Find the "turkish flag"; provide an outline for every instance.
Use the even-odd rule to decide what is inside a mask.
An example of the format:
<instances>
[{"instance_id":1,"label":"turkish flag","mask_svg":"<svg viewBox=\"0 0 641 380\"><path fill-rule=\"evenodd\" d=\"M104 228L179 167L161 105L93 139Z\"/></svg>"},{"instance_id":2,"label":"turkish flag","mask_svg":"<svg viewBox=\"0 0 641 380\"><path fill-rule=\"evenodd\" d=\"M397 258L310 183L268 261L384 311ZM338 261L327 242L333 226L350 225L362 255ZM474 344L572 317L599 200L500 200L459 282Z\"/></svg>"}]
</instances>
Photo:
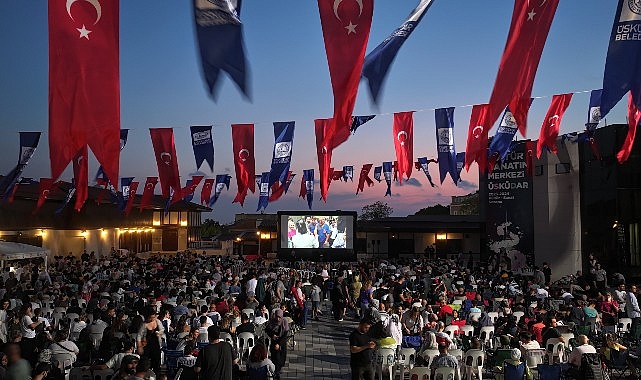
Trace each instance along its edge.
<instances>
[{"instance_id":1,"label":"turkish flag","mask_svg":"<svg viewBox=\"0 0 641 380\"><path fill-rule=\"evenodd\" d=\"M641 119L641 112L636 106L634 102L634 97L630 91L628 102L628 129L626 137L623 145L621 149L617 154L617 159L619 163L623 163L628 159L633 147L634 142L637 128Z\"/></svg>"},{"instance_id":2,"label":"turkish flag","mask_svg":"<svg viewBox=\"0 0 641 380\"><path fill-rule=\"evenodd\" d=\"M365 182L367 182L369 188L370 187L374 185L373 181L370 177L369 179L369 174L372 168L373 164L364 164L360 172L356 195L360 192L363 192Z\"/></svg>"},{"instance_id":3,"label":"turkish flag","mask_svg":"<svg viewBox=\"0 0 641 380\"><path fill-rule=\"evenodd\" d=\"M305 198L307 193L306 186L306 182L304 176L305 175L301 176L301 184L299 193L299 197L304 198Z\"/></svg>"},{"instance_id":4,"label":"turkish flag","mask_svg":"<svg viewBox=\"0 0 641 380\"><path fill-rule=\"evenodd\" d=\"M73 159L73 168L75 187L75 203L74 207L77 212L79 212L84 204L88 197L88 152L87 145L81 148Z\"/></svg>"},{"instance_id":5,"label":"turkish flag","mask_svg":"<svg viewBox=\"0 0 641 380\"><path fill-rule=\"evenodd\" d=\"M399 182L402 182L402 176L406 175L407 179L411 178L413 159L413 111L407 112L394 113L393 135L396 154L397 168L399 175Z\"/></svg>"},{"instance_id":6,"label":"turkish flag","mask_svg":"<svg viewBox=\"0 0 641 380\"><path fill-rule=\"evenodd\" d=\"M469 167L473 162L477 162L480 171L484 173L486 165L488 142L488 136L489 128L485 126L488 109L488 105L486 104L473 105L471 113L466 146L465 167L466 171L469 171Z\"/></svg>"},{"instance_id":7,"label":"turkish flag","mask_svg":"<svg viewBox=\"0 0 641 380\"><path fill-rule=\"evenodd\" d=\"M526 135L527 108L517 113L515 105L523 99L530 99L534 80L540 59L558 4L559 0L549 0L537 2L526 0L515 0L511 23L508 36L489 103L489 110L485 121L484 128L489 130L508 104L513 114L521 134Z\"/></svg>"},{"instance_id":8,"label":"turkish flag","mask_svg":"<svg viewBox=\"0 0 641 380\"><path fill-rule=\"evenodd\" d=\"M318 5L332 86L334 98L334 110L333 117L326 131L321 146L328 157L324 158L327 170L331 161L331 151L349 138L351 123L351 118L355 103L373 15L373 0L356 0L342 1L318 0ZM326 170L320 172L321 182L321 196L326 200L330 179L330 173Z\"/></svg>"},{"instance_id":9,"label":"turkish flag","mask_svg":"<svg viewBox=\"0 0 641 380\"><path fill-rule=\"evenodd\" d=\"M174 196L174 199L172 200L172 204L176 203L186 197L194 194L198 186L204 177L205 176L199 175L201 176L192 176L192 179L190 184L189 185L182 188L181 191L180 197L178 197Z\"/></svg>"},{"instance_id":10,"label":"turkish flag","mask_svg":"<svg viewBox=\"0 0 641 380\"><path fill-rule=\"evenodd\" d=\"M532 177L534 172L534 152L538 149L537 145L534 141L528 140L525 143L525 151L526 169L526 173L528 177Z\"/></svg>"},{"instance_id":11,"label":"turkish flag","mask_svg":"<svg viewBox=\"0 0 641 380\"><path fill-rule=\"evenodd\" d=\"M232 139L234 159L235 169L237 181L237 194L232 203L238 202L243 206L248 189L254 194L256 185L255 178L255 164L254 141L254 124L232 124Z\"/></svg>"},{"instance_id":12,"label":"turkish flag","mask_svg":"<svg viewBox=\"0 0 641 380\"><path fill-rule=\"evenodd\" d=\"M139 207L139 212L150 205L154 192L155 187L158 182L158 177L147 177L146 180L145 185L141 199Z\"/></svg>"},{"instance_id":13,"label":"turkish flag","mask_svg":"<svg viewBox=\"0 0 641 380\"><path fill-rule=\"evenodd\" d=\"M131 211L136 194L139 183L138 181L132 181L129 187L128 198L126 206L124 210L125 217L126 216L128 216Z\"/></svg>"},{"instance_id":14,"label":"turkish flag","mask_svg":"<svg viewBox=\"0 0 641 380\"><path fill-rule=\"evenodd\" d=\"M211 199L211 194L213 187L215 183L215 179L211 178L207 178L209 179L206 179L201 190L200 203L206 206L209 202L210 197Z\"/></svg>"},{"instance_id":15,"label":"turkish flag","mask_svg":"<svg viewBox=\"0 0 641 380\"><path fill-rule=\"evenodd\" d=\"M315 127L315 131L317 155L319 169L321 196L326 203L327 194L332 177L331 159L333 150L333 148L324 145L324 139L332 121L332 119L314 119Z\"/></svg>"},{"instance_id":16,"label":"turkish flag","mask_svg":"<svg viewBox=\"0 0 641 380\"><path fill-rule=\"evenodd\" d=\"M332 173L332 179L333 181L337 181L342 180L344 173L345 172L341 171L333 170Z\"/></svg>"},{"instance_id":17,"label":"turkish flag","mask_svg":"<svg viewBox=\"0 0 641 380\"><path fill-rule=\"evenodd\" d=\"M101 1L84 1L50 0L48 17L49 27L49 141L52 178L57 179L80 149L88 144L111 182L119 179L120 127L119 48L119 0Z\"/></svg>"},{"instance_id":18,"label":"turkish flag","mask_svg":"<svg viewBox=\"0 0 641 380\"><path fill-rule=\"evenodd\" d=\"M288 171L288 172L285 184L281 184L280 181L276 181L271 188L271 192L269 196L269 203L273 202L279 199L286 191L291 183L293 176L292 171Z\"/></svg>"},{"instance_id":19,"label":"turkish flag","mask_svg":"<svg viewBox=\"0 0 641 380\"><path fill-rule=\"evenodd\" d=\"M54 191L55 184L55 180L51 178L40 178L39 189L39 195L36 208L31 213L35 215L44 204L51 191Z\"/></svg>"},{"instance_id":20,"label":"turkish flag","mask_svg":"<svg viewBox=\"0 0 641 380\"><path fill-rule=\"evenodd\" d=\"M152 143L154 150L160 179L162 196L166 199L170 199L170 188L174 190L174 197L182 198L180 195L182 190L179 173L177 156L175 147L173 129L171 128L150 128L150 132Z\"/></svg>"},{"instance_id":21,"label":"turkish flag","mask_svg":"<svg viewBox=\"0 0 641 380\"><path fill-rule=\"evenodd\" d=\"M554 95L547 113L543 121L539 137L536 148L536 157L540 158L544 145L552 152L556 154L557 151L556 140L558 136L561 122L563 115L570 103L573 93L565 93L567 94Z\"/></svg>"}]
</instances>

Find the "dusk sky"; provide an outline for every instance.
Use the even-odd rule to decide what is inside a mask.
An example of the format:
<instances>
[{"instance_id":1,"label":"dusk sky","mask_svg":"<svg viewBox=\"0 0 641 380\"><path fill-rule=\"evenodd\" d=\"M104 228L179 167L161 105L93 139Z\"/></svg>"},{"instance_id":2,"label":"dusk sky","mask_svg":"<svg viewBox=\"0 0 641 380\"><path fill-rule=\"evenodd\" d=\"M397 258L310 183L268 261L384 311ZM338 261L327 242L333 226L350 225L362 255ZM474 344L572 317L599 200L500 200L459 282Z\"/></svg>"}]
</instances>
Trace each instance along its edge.
<instances>
[{"instance_id":1,"label":"dusk sky","mask_svg":"<svg viewBox=\"0 0 641 380\"><path fill-rule=\"evenodd\" d=\"M242 10L246 51L251 73L252 102L245 101L231 80L224 75L217 103L208 98L202 78L194 33L192 2L172 0L156 2L120 1L120 41L121 128L130 128L128 144L121 154L120 174L144 182L145 177L158 175L148 128L174 127L182 183L196 171L189 133L189 125L212 125L215 149L215 169L212 174L206 164L200 169L207 177L228 173L234 176L230 123L255 123L256 172L268 171L272 154L274 121L296 121L292 168L297 175L289 193L268 207L265 212L307 209L306 201L297 198L303 169L317 168L313 119L332 117L333 98L316 0L245 1ZM378 114L333 153L333 166L353 165L356 178L363 163L380 164L395 158L392 136L392 113L414 110L414 156L436 157L434 108L455 107L455 142L457 151L464 151L471 105L489 101L509 26L514 2L502 0L436 0L400 51L389 72L379 109L375 108L362 81L354 115ZM0 129L4 138L0 139L0 174L6 174L16 163L19 147L18 131L44 131L37 152L23 175L36 178L50 176L48 137L48 38L46 1L0 1ZM576 92L561 124L561 133L584 130L590 90L601 88L607 47L617 2L600 0L566 1L560 1L534 82L534 100L529 113L527 138L538 139L541 123L553 94ZM387 201L399 217L437 203L449 204L451 195L464 195L477 189L478 171L474 165L457 188L448 177L444 184L432 189L423 173L414 169L410 183L392 187L393 196L385 198L384 181L355 196L357 182L332 182L327 204L321 202L318 184L315 189L314 210L360 210L362 206L378 200ZM376 0L368 52L404 21L419 0ZM231 202L237 192L234 177L229 191L224 191L208 217L229 223L237 212L254 213L259 194L248 194L244 208ZM626 123L626 103L623 99L606 118L608 123ZM89 175L92 180L99 164L91 157ZM438 178L437 165L429 165L432 178ZM72 175L69 167L61 179L69 181Z\"/></svg>"}]
</instances>

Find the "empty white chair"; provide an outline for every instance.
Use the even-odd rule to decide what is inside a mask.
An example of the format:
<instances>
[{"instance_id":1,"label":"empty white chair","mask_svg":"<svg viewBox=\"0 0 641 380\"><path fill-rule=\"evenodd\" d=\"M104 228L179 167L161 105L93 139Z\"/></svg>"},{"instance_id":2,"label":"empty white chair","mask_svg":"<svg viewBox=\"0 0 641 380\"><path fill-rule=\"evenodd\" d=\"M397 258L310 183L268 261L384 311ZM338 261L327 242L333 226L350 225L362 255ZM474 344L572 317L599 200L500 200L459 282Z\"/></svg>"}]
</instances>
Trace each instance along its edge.
<instances>
[{"instance_id":1,"label":"empty white chair","mask_svg":"<svg viewBox=\"0 0 641 380\"><path fill-rule=\"evenodd\" d=\"M407 369L408 374L409 372L413 367L415 362L416 352L413 348L403 348L399 351L396 364L394 368L394 377L396 377L397 370L400 371L400 379L404 379L404 375Z\"/></svg>"},{"instance_id":2,"label":"empty white chair","mask_svg":"<svg viewBox=\"0 0 641 380\"><path fill-rule=\"evenodd\" d=\"M103 333L101 332L95 332L90 334L93 345L93 346L96 350L100 345L103 335Z\"/></svg>"},{"instance_id":3,"label":"empty white chair","mask_svg":"<svg viewBox=\"0 0 641 380\"><path fill-rule=\"evenodd\" d=\"M557 338L551 338L546 341L545 348L547 352L548 362L551 366L556 360L558 357L558 363L564 362L565 352L565 344Z\"/></svg>"},{"instance_id":4,"label":"empty white chair","mask_svg":"<svg viewBox=\"0 0 641 380\"><path fill-rule=\"evenodd\" d=\"M489 345L490 347L493 345L494 327L492 326L485 326L481 328L480 333L479 339L480 339L483 345Z\"/></svg>"},{"instance_id":5,"label":"empty white chair","mask_svg":"<svg viewBox=\"0 0 641 380\"><path fill-rule=\"evenodd\" d=\"M496 324L496 322L499 316L499 313L497 312L487 312L488 316L492 321L492 323Z\"/></svg>"},{"instance_id":6,"label":"empty white chair","mask_svg":"<svg viewBox=\"0 0 641 380\"><path fill-rule=\"evenodd\" d=\"M52 354L51 359L51 363L59 368L61 372L66 376L70 373L73 364L76 360L75 354L70 353L55 353L57 354Z\"/></svg>"},{"instance_id":7,"label":"empty white chair","mask_svg":"<svg viewBox=\"0 0 641 380\"><path fill-rule=\"evenodd\" d=\"M72 322L79 318L79 315L76 313L69 313L65 315L65 318L71 322Z\"/></svg>"},{"instance_id":8,"label":"empty white chair","mask_svg":"<svg viewBox=\"0 0 641 380\"><path fill-rule=\"evenodd\" d=\"M484 358L485 354L482 350L478 350L472 349L473 350L468 350L465 354L464 364L465 376L468 380L472 380L472 375L476 372L478 375L478 379L482 380L482 375L484 362Z\"/></svg>"},{"instance_id":9,"label":"empty white chair","mask_svg":"<svg viewBox=\"0 0 641 380\"><path fill-rule=\"evenodd\" d=\"M526 350L525 355L525 362L529 369L536 368L539 364L543 364L545 357L547 353L543 347L538 349L530 349Z\"/></svg>"},{"instance_id":10,"label":"empty white chair","mask_svg":"<svg viewBox=\"0 0 641 380\"><path fill-rule=\"evenodd\" d=\"M429 367L413 367L409 372L410 380L430 380L431 371Z\"/></svg>"},{"instance_id":11,"label":"empty white chair","mask_svg":"<svg viewBox=\"0 0 641 380\"><path fill-rule=\"evenodd\" d=\"M255 313L254 309L248 308L242 310L242 314L246 314L249 318L250 322L252 322L253 323L255 319Z\"/></svg>"},{"instance_id":12,"label":"empty white chair","mask_svg":"<svg viewBox=\"0 0 641 380\"><path fill-rule=\"evenodd\" d=\"M464 326L460 326L460 330L462 333L462 334L470 337L473 336L474 332L474 327L470 325L462 325Z\"/></svg>"},{"instance_id":13,"label":"empty white chair","mask_svg":"<svg viewBox=\"0 0 641 380\"><path fill-rule=\"evenodd\" d=\"M457 378L460 378L460 376L457 377L457 370L453 368L449 367L440 367L435 370L435 373L434 380L453 380Z\"/></svg>"},{"instance_id":14,"label":"empty white chair","mask_svg":"<svg viewBox=\"0 0 641 380\"><path fill-rule=\"evenodd\" d=\"M64 314L62 315L66 314L66 310L68 310L64 307L55 307L54 309L54 313L55 313Z\"/></svg>"},{"instance_id":15,"label":"empty white chair","mask_svg":"<svg viewBox=\"0 0 641 380\"><path fill-rule=\"evenodd\" d=\"M247 357L256 343L256 338L253 333L247 332L243 332L238 335L238 349L240 358L239 359L242 365L245 354L247 352Z\"/></svg>"},{"instance_id":16,"label":"empty white chair","mask_svg":"<svg viewBox=\"0 0 641 380\"><path fill-rule=\"evenodd\" d=\"M383 376L383 370L386 369L388 373L389 380L393 380L393 368L395 364L396 360L395 349L387 348L382 348L377 350L375 354L376 362L376 368L375 370L378 375L378 379L382 380Z\"/></svg>"},{"instance_id":17,"label":"empty white chair","mask_svg":"<svg viewBox=\"0 0 641 380\"><path fill-rule=\"evenodd\" d=\"M448 325L447 327L446 325L444 332L448 334L452 339L459 330L459 326L455 325Z\"/></svg>"},{"instance_id":18,"label":"empty white chair","mask_svg":"<svg viewBox=\"0 0 641 380\"><path fill-rule=\"evenodd\" d=\"M619 334L620 333L629 332L631 329L632 319L630 318L620 318L617 326Z\"/></svg>"},{"instance_id":19,"label":"empty white chair","mask_svg":"<svg viewBox=\"0 0 641 380\"><path fill-rule=\"evenodd\" d=\"M517 323L520 322L521 318L526 314L522 311L517 311L513 312L514 317L516 317L517 321Z\"/></svg>"}]
</instances>

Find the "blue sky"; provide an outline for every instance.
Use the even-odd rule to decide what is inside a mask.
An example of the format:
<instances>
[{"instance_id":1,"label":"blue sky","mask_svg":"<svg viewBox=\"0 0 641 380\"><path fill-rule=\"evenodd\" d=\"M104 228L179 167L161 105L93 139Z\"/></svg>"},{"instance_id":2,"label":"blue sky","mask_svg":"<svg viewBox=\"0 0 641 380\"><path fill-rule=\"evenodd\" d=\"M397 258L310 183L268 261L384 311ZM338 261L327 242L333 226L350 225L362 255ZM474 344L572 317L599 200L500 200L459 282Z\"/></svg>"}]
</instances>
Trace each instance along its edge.
<instances>
[{"instance_id":1,"label":"blue sky","mask_svg":"<svg viewBox=\"0 0 641 380\"><path fill-rule=\"evenodd\" d=\"M306 202L296 198L303 169L317 168L314 145L313 118L331 117L333 100L316 0L244 1L242 12L247 56L250 64L253 102L246 102L226 76L216 104L207 95L201 77L195 41L191 1L174 0L158 2L120 1L121 127L130 129L129 142L121 156L121 176L136 176L138 181L157 174L148 128L174 126L182 183L196 170L189 137L189 125L214 125L215 170L201 169L207 176L233 172L230 123L255 123L256 129L257 173L269 170L273 140L273 121L296 121L292 168L297 176L291 192L267 208L266 212L306 208ZM362 81L354 114L379 114L334 152L333 166L354 165L357 174L363 164L393 160L392 113L414 110L414 156L436 156L433 108L455 106L455 143L458 151L464 151L471 105L488 102L509 27L513 3L505 0L463 1L436 0L399 54L389 73L379 109L374 108ZM7 173L18 159L19 131L45 131L33 160L24 175L37 178L50 176L47 128L48 122L48 53L47 8L42 1L0 1L0 142L0 173ZM611 26L616 8L615 1L588 0L560 2L541 61L532 94L536 97L528 116L528 138L536 138L553 94L600 89ZM394 197L385 199L384 182L355 195L356 183L332 183L327 204L315 200L314 209L360 210L363 205L383 199L395 209L394 215L407 215L431 204L449 204L449 197L474 191L479 178L475 167L462 175L464 186L458 188L447 182L432 190L423 174L414 171L412 184L393 187ZM404 21L419 0L376 0L368 52ZM235 179L231 188L222 194L210 217L229 223L236 212L254 213L258 195L249 195L243 208L230 202L236 194ZM561 133L582 130L586 119L589 93L575 94L562 122ZM607 117L607 123L624 123L626 119L624 100ZM89 169L91 178L98 165L93 159ZM432 177L437 178L437 166L430 166ZM69 180L72 173L68 170L62 179Z\"/></svg>"}]
</instances>

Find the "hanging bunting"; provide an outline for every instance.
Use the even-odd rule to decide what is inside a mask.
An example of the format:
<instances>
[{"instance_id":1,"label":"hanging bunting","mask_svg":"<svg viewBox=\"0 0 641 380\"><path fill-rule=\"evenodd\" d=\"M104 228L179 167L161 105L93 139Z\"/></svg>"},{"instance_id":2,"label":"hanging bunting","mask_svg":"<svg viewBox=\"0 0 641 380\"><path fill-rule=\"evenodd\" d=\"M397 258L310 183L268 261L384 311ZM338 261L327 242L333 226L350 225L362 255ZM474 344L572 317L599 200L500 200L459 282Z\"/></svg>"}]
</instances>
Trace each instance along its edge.
<instances>
[{"instance_id":1,"label":"hanging bunting","mask_svg":"<svg viewBox=\"0 0 641 380\"><path fill-rule=\"evenodd\" d=\"M129 192L127 202L124 211L124 215L127 216L130 214L135 198L137 190L139 183L138 181L134 181L130 184L129 188Z\"/></svg>"},{"instance_id":2,"label":"hanging bunting","mask_svg":"<svg viewBox=\"0 0 641 380\"><path fill-rule=\"evenodd\" d=\"M119 72L119 1L89 1L90 6L74 6L72 1L49 1L48 17L49 29L49 146L52 177L58 179L72 159L83 146L89 145L99 163L103 166L107 177L117 181L119 168L120 95Z\"/></svg>"},{"instance_id":3,"label":"hanging bunting","mask_svg":"<svg viewBox=\"0 0 641 380\"><path fill-rule=\"evenodd\" d=\"M353 166L349 165L351 166L343 166L343 179L346 183L348 179L353 182Z\"/></svg>"},{"instance_id":4,"label":"hanging bunting","mask_svg":"<svg viewBox=\"0 0 641 380\"><path fill-rule=\"evenodd\" d=\"M232 203L239 202L242 207L248 190L254 193L256 184L255 179L255 164L254 141L254 124L231 124L235 171L237 182L237 194Z\"/></svg>"},{"instance_id":5,"label":"hanging bunting","mask_svg":"<svg viewBox=\"0 0 641 380\"><path fill-rule=\"evenodd\" d=\"M139 208L139 212L142 212L142 210L150 205L154 194L155 187L158 182L158 177L147 177L146 180L144 189L141 198Z\"/></svg>"},{"instance_id":6,"label":"hanging bunting","mask_svg":"<svg viewBox=\"0 0 641 380\"><path fill-rule=\"evenodd\" d=\"M526 169L526 173L529 178L533 177L534 171L534 156L537 151L538 147L536 142L529 140L525 141L525 153Z\"/></svg>"},{"instance_id":7,"label":"hanging bunting","mask_svg":"<svg viewBox=\"0 0 641 380\"><path fill-rule=\"evenodd\" d=\"M118 198L119 210L124 211L129 198L131 185L135 177L122 177L120 183L120 190L118 194Z\"/></svg>"},{"instance_id":8,"label":"hanging bunting","mask_svg":"<svg viewBox=\"0 0 641 380\"><path fill-rule=\"evenodd\" d=\"M623 146L617 154L617 159L620 164L624 163L628 159L633 147L636 133L639 123L641 119L641 113L635 104L634 99L632 93L630 93L628 99L628 129L625 140Z\"/></svg>"},{"instance_id":9,"label":"hanging bunting","mask_svg":"<svg viewBox=\"0 0 641 380\"><path fill-rule=\"evenodd\" d=\"M194 192L188 193L190 192L183 192L182 197L183 195L182 199L183 201L188 203L192 201L194 196ZM193 179L188 179L184 188L183 187L183 191L192 187ZM172 204L177 202L181 200L180 198L176 197L176 198L172 200Z\"/></svg>"},{"instance_id":10,"label":"hanging bunting","mask_svg":"<svg viewBox=\"0 0 641 380\"><path fill-rule=\"evenodd\" d=\"M62 213L63 209L64 210L71 200L76 192L75 180L73 179L70 187L68 188L67 193L60 207L55 210L54 212L56 215Z\"/></svg>"},{"instance_id":11,"label":"hanging bunting","mask_svg":"<svg viewBox=\"0 0 641 380\"><path fill-rule=\"evenodd\" d=\"M396 168L399 173L399 184L402 183L402 178L404 174L408 180L410 179L413 166L413 115L414 111L410 111L408 112L404 112L394 113L393 132L394 144L397 162Z\"/></svg>"},{"instance_id":12,"label":"hanging bunting","mask_svg":"<svg viewBox=\"0 0 641 380\"><path fill-rule=\"evenodd\" d=\"M343 175L344 175L343 171L333 170L332 168L332 180L335 181L340 181L343 179Z\"/></svg>"},{"instance_id":13,"label":"hanging bunting","mask_svg":"<svg viewBox=\"0 0 641 380\"><path fill-rule=\"evenodd\" d=\"M586 124L586 130L594 130L599 123L601 119L601 112L600 110L601 106L602 90L600 89L591 91L589 104L588 115L588 120Z\"/></svg>"},{"instance_id":14,"label":"hanging bunting","mask_svg":"<svg viewBox=\"0 0 641 380\"><path fill-rule=\"evenodd\" d=\"M369 174L372 168L373 164L363 164L361 171L360 171L358 183L356 194L360 193L358 192L363 192L364 188L364 184L367 183L368 187L370 187L374 184L371 178L369 178ZM380 174L379 177L380 179Z\"/></svg>"},{"instance_id":15,"label":"hanging bunting","mask_svg":"<svg viewBox=\"0 0 641 380\"><path fill-rule=\"evenodd\" d=\"M471 115L468 130L466 149L466 154L465 167L468 172L470 166L473 162L477 162L480 172L485 174L486 165L488 142L488 138L489 128L485 128L485 122L488 110L488 104L479 104L472 107Z\"/></svg>"},{"instance_id":16,"label":"hanging bunting","mask_svg":"<svg viewBox=\"0 0 641 380\"><path fill-rule=\"evenodd\" d=\"M380 183L382 181L381 176L382 176L383 168L382 166L378 166L374 168L374 179Z\"/></svg>"},{"instance_id":17,"label":"hanging bunting","mask_svg":"<svg viewBox=\"0 0 641 380\"><path fill-rule=\"evenodd\" d=\"M205 205L209 203L209 200L211 196L212 191L215 185L215 179L211 178L207 178L209 179L205 179L205 181L201 190L200 203L200 204Z\"/></svg>"},{"instance_id":18,"label":"hanging bunting","mask_svg":"<svg viewBox=\"0 0 641 380\"><path fill-rule=\"evenodd\" d=\"M240 20L241 0L227 1L210 1L194 0L194 14L197 40L199 48L203 75L208 89L209 94L214 101L216 100L219 86L219 78L221 70L227 73L241 91L246 98L250 98L249 89L247 63L244 50L242 24Z\"/></svg>"},{"instance_id":19,"label":"hanging bunting","mask_svg":"<svg viewBox=\"0 0 641 380\"><path fill-rule=\"evenodd\" d=\"M426 12L432 4L433 0L421 0L410 14L407 20L366 56L363 65L362 76L367 80L370 93L374 103L378 105L379 95L389 69L399 50L415 28L416 28Z\"/></svg>"},{"instance_id":20,"label":"hanging bunting","mask_svg":"<svg viewBox=\"0 0 641 380\"><path fill-rule=\"evenodd\" d=\"M392 162L383 162L383 167L382 165L383 173L384 177L387 184L387 188L386 191L385 196L391 196L392 171Z\"/></svg>"},{"instance_id":21,"label":"hanging bunting","mask_svg":"<svg viewBox=\"0 0 641 380\"><path fill-rule=\"evenodd\" d=\"M314 197L314 169L308 169L303 171L303 177L302 179L304 183L305 189L305 196L307 201L308 207L311 211Z\"/></svg>"},{"instance_id":22,"label":"hanging bunting","mask_svg":"<svg viewBox=\"0 0 641 380\"><path fill-rule=\"evenodd\" d=\"M499 127L488 148L488 172L492 172L497 161L504 161L510 151L511 145L514 137L518 129L518 126L512 112L508 106L505 111ZM518 105L521 109L524 103L528 108L532 100L531 99L526 102L522 102Z\"/></svg>"},{"instance_id":23,"label":"hanging bunting","mask_svg":"<svg viewBox=\"0 0 641 380\"><path fill-rule=\"evenodd\" d=\"M7 203L9 204L13 203L15 195L16 195L17 191L21 185L31 185L35 184L35 180L34 182L32 178L26 178L22 177L24 178L20 178L18 182L14 185L12 190L10 194L5 198Z\"/></svg>"},{"instance_id":24,"label":"hanging bunting","mask_svg":"<svg viewBox=\"0 0 641 380\"><path fill-rule=\"evenodd\" d=\"M368 115L366 116L353 116L352 118L352 122L350 128L350 132L354 134L358 128L372 119L377 115Z\"/></svg>"},{"instance_id":25,"label":"hanging bunting","mask_svg":"<svg viewBox=\"0 0 641 380\"><path fill-rule=\"evenodd\" d=\"M194 155L196 163L196 170L199 170L203 162L206 161L210 167L210 171L213 172L214 164L214 149L212 133L212 126L191 126L190 128L192 145Z\"/></svg>"},{"instance_id":26,"label":"hanging bunting","mask_svg":"<svg viewBox=\"0 0 641 380\"><path fill-rule=\"evenodd\" d=\"M101 164L97 171L95 178L95 180L99 186L106 186L104 185L108 182L104 182L98 183L98 179L101 178L105 181L108 181L105 172L104 174L104 169ZM122 151L126 145L128 138L128 133L129 129L120 129L120 151Z\"/></svg>"},{"instance_id":27,"label":"hanging bunting","mask_svg":"<svg viewBox=\"0 0 641 380\"><path fill-rule=\"evenodd\" d=\"M292 121L288 122L274 122L274 133L275 141L273 151L273 156L271 166L269 182L270 187L277 182L283 185L286 183L288 171L290 167L293 148L294 131L295 127L295 122Z\"/></svg>"},{"instance_id":28,"label":"hanging bunting","mask_svg":"<svg viewBox=\"0 0 641 380\"><path fill-rule=\"evenodd\" d=\"M260 190L257 211L264 210L268 206L269 200L269 190L270 172L263 172L260 178L260 182L259 189Z\"/></svg>"},{"instance_id":29,"label":"hanging bunting","mask_svg":"<svg viewBox=\"0 0 641 380\"><path fill-rule=\"evenodd\" d=\"M536 157L540 158L543 148L545 147L550 151L556 154L557 150L556 141L559 133L561 121L565 111L569 105L573 95L571 92L566 94L554 95L542 125L536 149Z\"/></svg>"},{"instance_id":30,"label":"hanging bunting","mask_svg":"<svg viewBox=\"0 0 641 380\"><path fill-rule=\"evenodd\" d=\"M314 121L315 137L320 180L321 198L326 202L327 191L328 191L331 180L331 171L330 164L331 166L332 149L328 149L324 144L325 134L331 123L331 119L315 119Z\"/></svg>"},{"instance_id":31,"label":"hanging bunting","mask_svg":"<svg viewBox=\"0 0 641 380\"><path fill-rule=\"evenodd\" d=\"M515 0L511 23L508 36L489 103L489 108L485 121L484 127L488 132L506 106L513 110L515 120L521 134L526 137L526 128L528 108L521 108L516 105L531 97L532 88L538 66L551 24L555 15L559 0L546 0L534 5L528 0Z\"/></svg>"},{"instance_id":32,"label":"hanging bunting","mask_svg":"<svg viewBox=\"0 0 641 380\"><path fill-rule=\"evenodd\" d=\"M177 193L179 198L183 198L180 196L181 188L179 171L174 139L173 128L150 128L150 132L152 143L154 149L159 176L161 185L161 189L163 198L167 199L171 198L170 189L174 190L174 197Z\"/></svg>"},{"instance_id":33,"label":"hanging bunting","mask_svg":"<svg viewBox=\"0 0 641 380\"><path fill-rule=\"evenodd\" d=\"M20 151L17 164L7 175L0 180L0 198L7 198L14 190L14 188L33 155L38 145L41 132L19 132L20 146Z\"/></svg>"},{"instance_id":34,"label":"hanging bunting","mask_svg":"<svg viewBox=\"0 0 641 380\"><path fill-rule=\"evenodd\" d=\"M457 180L455 184L457 184L461 180L460 176L463 168L465 164L465 159L466 153L464 152L460 152L456 154L456 160Z\"/></svg>"},{"instance_id":35,"label":"hanging bunting","mask_svg":"<svg viewBox=\"0 0 641 380\"><path fill-rule=\"evenodd\" d=\"M192 202L194 194L199 184L203 180L204 176L199 175L197 176L192 176L191 180L187 180L185 187L181 189L180 197L176 197L172 204L177 202L182 199L186 202Z\"/></svg>"},{"instance_id":36,"label":"hanging bunting","mask_svg":"<svg viewBox=\"0 0 641 380\"><path fill-rule=\"evenodd\" d=\"M334 109L333 116L323 134L323 139L318 153L324 156L320 161L324 161L322 167L326 170L320 170L321 196L326 202L330 179L329 169L333 150L348 139L352 122L351 118L355 103L373 15L373 0L345 1L336 1L318 0L318 5L333 93L334 97Z\"/></svg>"},{"instance_id":37,"label":"hanging bunting","mask_svg":"<svg viewBox=\"0 0 641 380\"><path fill-rule=\"evenodd\" d=\"M215 204L224 188L229 189L231 178L231 176L227 174L223 174L221 175L217 175L216 178L215 189L213 197L208 201L208 206L211 207Z\"/></svg>"},{"instance_id":38,"label":"hanging bunting","mask_svg":"<svg viewBox=\"0 0 641 380\"><path fill-rule=\"evenodd\" d=\"M73 167L75 191L75 196L76 196L74 208L77 212L79 212L88 198L88 150L86 146L84 146L73 159Z\"/></svg>"},{"instance_id":39,"label":"hanging bunting","mask_svg":"<svg viewBox=\"0 0 641 380\"><path fill-rule=\"evenodd\" d=\"M601 118L605 117L610 111L628 91L631 91L632 101L637 109L641 109L641 38L639 38L639 30L641 26L641 6L638 1L630 0L619 0L612 29L606 58L600 107L600 114Z\"/></svg>"},{"instance_id":40,"label":"hanging bunting","mask_svg":"<svg viewBox=\"0 0 641 380\"><path fill-rule=\"evenodd\" d=\"M36 214L44 204L50 193L56 189L57 187L55 180L51 178L40 178L39 188L38 195L39 193L37 204L35 209L33 210L32 215Z\"/></svg>"},{"instance_id":41,"label":"hanging bunting","mask_svg":"<svg viewBox=\"0 0 641 380\"><path fill-rule=\"evenodd\" d=\"M425 174L431 186L432 187L436 187L429 172L429 168L428 167L430 163L437 163L438 161L434 159L429 160L425 157L419 157L417 162L415 164L415 168L417 169L421 169Z\"/></svg>"},{"instance_id":42,"label":"hanging bunting","mask_svg":"<svg viewBox=\"0 0 641 380\"><path fill-rule=\"evenodd\" d=\"M454 107L448 108L435 109L437 147L440 178L441 185L449 172L450 176L454 183L458 182L456 159L456 153L453 134L454 122Z\"/></svg>"},{"instance_id":43,"label":"hanging bunting","mask_svg":"<svg viewBox=\"0 0 641 380\"><path fill-rule=\"evenodd\" d=\"M288 190L296 174L289 170L287 177L286 184L282 185L278 182L272 185L269 199L269 203L274 202L280 198L283 194L287 193Z\"/></svg>"}]
</instances>

